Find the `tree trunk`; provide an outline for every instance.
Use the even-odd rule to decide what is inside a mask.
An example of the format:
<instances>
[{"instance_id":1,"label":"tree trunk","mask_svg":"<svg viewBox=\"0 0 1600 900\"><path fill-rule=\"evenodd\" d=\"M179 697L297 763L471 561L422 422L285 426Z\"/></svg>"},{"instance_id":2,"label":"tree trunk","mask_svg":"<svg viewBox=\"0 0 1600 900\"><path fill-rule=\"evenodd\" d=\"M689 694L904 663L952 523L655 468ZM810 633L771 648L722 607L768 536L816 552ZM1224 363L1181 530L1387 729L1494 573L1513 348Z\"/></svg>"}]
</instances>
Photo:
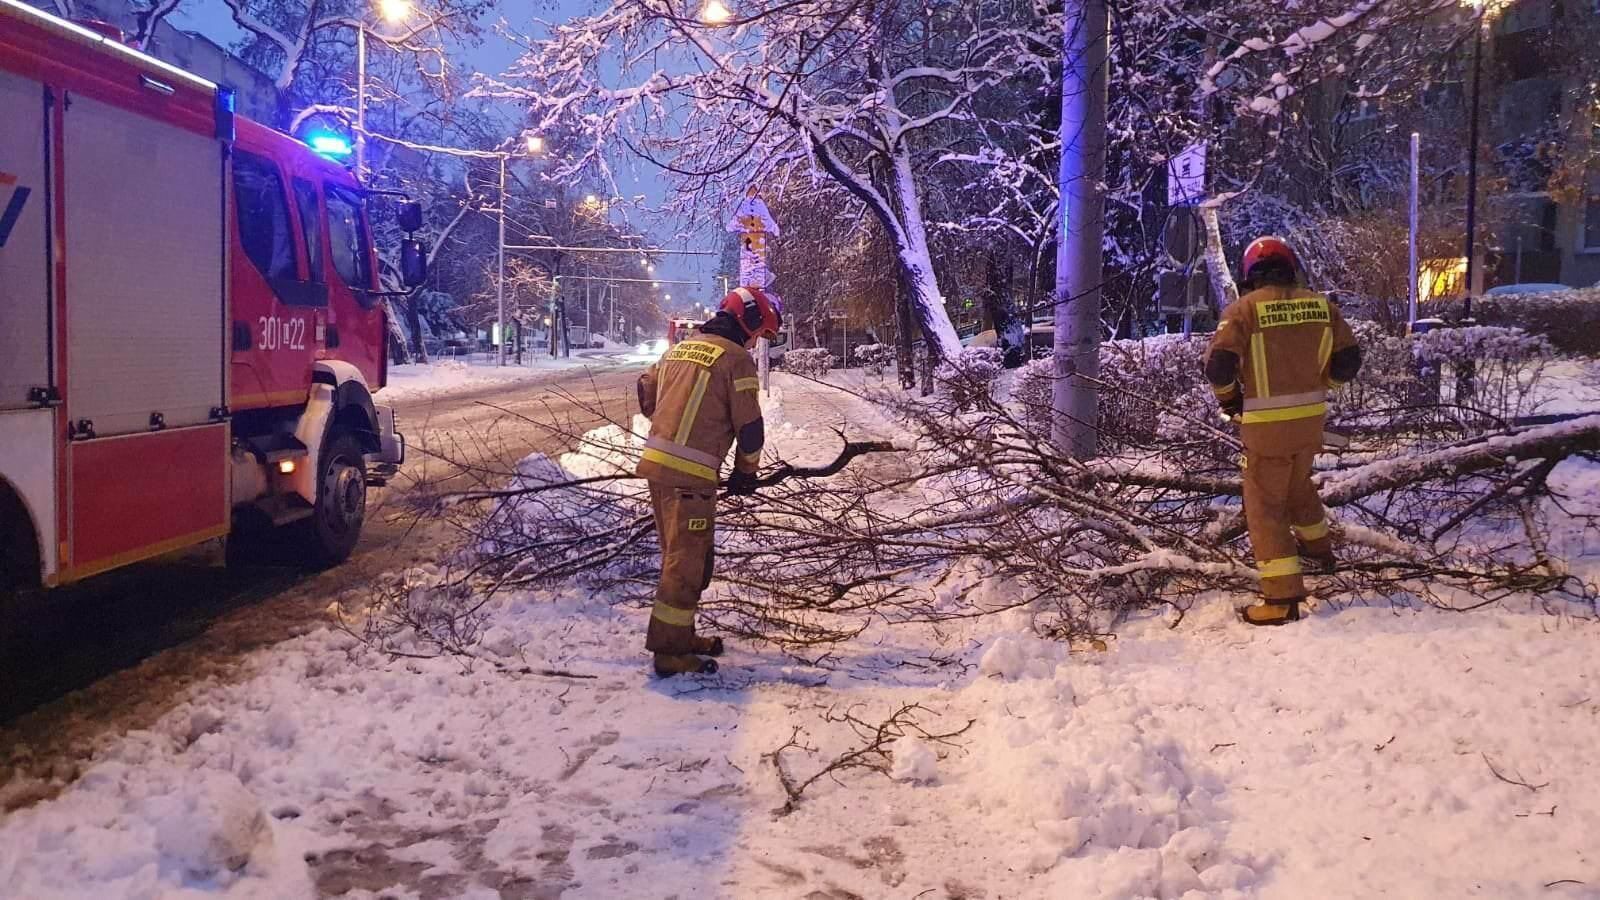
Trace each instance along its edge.
<instances>
[{"instance_id":1,"label":"tree trunk","mask_svg":"<svg viewBox=\"0 0 1600 900\"><path fill-rule=\"evenodd\" d=\"M384 300L384 319L386 327L390 354L392 361L398 364L406 364L412 361L408 348L407 337L399 322L392 303Z\"/></svg>"},{"instance_id":2,"label":"tree trunk","mask_svg":"<svg viewBox=\"0 0 1600 900\"><path fill-rule=\"evenodd\" d=\"M1063 215L1057 253L1052 441L1059 452L1084 460L1097 456L1097 391L1093 379L1098 373L1105 198L1108 12L1105 0L1068 0L1064 18L1060 188Z\"/></svg>"},{"instance_id":3,"label":"tree trunk","mask_svg":"<svg viewBox=\"0 0 1600 900\"><path fill-rule=\"evenodd\" d=\"M904 278L897 279L895 306L896 310L897 370L902 388L911 391L916 385L916 378L912 315L909 302L909 296L904 284Z\"/></svg>"},{"instance_id":4,"label":"tree trunk","mask_svg":"<svg viewBox=\"0 0 1600 900\"><path fill-rule=\"evenodd\" d=\"M945 307L945 300L937 282L928 248L925 224L908 155L901 149L893 158L892 187L900 213L900 228L895 240L897 255L909 289L913 315L933 355L939 359L952 358L961 351L960 339Z\"/></svg>"},{"instance_id":5,"label":"tree trunk","mask_svg":"<svg viewBox=\"0 0 1600 900\"><path fill-rule=\"evenodd\" d=\"M423 335L423 329L420 312L420 297L414 294L405 300L407 321L412 337L412 357L418 364L426 364L430 362Z\"/></svg>"},{"instance_id":6,"label":"tree trunk","mask_svg":"<svg viewBox=\"0 0 1600 900\"><path fill-rule=\"evenodd\" d=\"M1218 303L1218 315L1239 297L1239 290L1228 265L1220 231L1218 207L1212 202L1201 206L1201 215L1205 231L1204 257L1212 292Z\"/></svg>"}]
</instances>

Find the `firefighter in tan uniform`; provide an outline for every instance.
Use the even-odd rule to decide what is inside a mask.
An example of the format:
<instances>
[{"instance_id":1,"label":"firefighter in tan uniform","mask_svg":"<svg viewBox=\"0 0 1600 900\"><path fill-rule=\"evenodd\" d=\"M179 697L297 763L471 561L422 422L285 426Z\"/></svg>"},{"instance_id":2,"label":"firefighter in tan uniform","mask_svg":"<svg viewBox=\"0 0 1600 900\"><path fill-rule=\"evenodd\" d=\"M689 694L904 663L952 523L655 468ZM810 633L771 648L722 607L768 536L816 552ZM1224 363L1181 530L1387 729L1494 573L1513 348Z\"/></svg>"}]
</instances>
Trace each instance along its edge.
<instances>
[{"instance_id":1,"label":"firefighter in tan uniform","mask_svg":"<svg viewBox=\"0 0 1600 900\"><path fill-rule=\"evenodd\" d=\"M764 435L757 368L748 350L759 337L775 337L781 327L781 300L758 288L740 288L726 295L719 312L642 375L637 384L641 411L651 419L651 430L636 473L647 480L662 553L662 569L646 640L657 674L664 677L687 672L716 672L716 662L701 657L721 655L722 639L696 636L695 617L699 598L712 579L715 511L721 466L731 447L736 449L734 468L726 486L732 494L754 494Z\"/></svg>"},{"instance_id":2,"label":"firefighter in tan uniform","mask_svg":"<svg viewBox=\"0 0 1600 900\"><path fill-rule=\"evenodd\" d=\"M1302 573L1306 561L1325 571L1334 565L1328 520L1311 478L1314 456L1321 450L1328 391L1354 378L1361 365L1360 348L1339 310L1325 296L1306 289L1297 256L1283 240L1267 236L1250 244L1241 266L1245 294L1225 310L1206 357L1206 374L1225 414L1240 418L1244 447L1244 508L1265 602L1240 611L1245 622L1254 625L1279 625L1299 619L1306 590Z\"/></svg>"}]
</instances>

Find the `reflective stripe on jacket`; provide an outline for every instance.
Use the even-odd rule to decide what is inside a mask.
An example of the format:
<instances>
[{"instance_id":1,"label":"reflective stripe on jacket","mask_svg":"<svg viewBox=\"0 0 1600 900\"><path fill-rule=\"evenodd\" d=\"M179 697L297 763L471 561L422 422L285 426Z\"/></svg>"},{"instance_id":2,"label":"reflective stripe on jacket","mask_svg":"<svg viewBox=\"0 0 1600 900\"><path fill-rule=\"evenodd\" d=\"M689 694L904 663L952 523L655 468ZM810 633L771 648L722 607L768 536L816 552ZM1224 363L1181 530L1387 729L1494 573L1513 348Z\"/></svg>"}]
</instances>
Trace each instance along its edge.
<instances>
[{"instance_id":1,"label":"reflective stripe on jacket","mask_svg":"<svg viewBox=\"0 0 1600 900\"><path fill-rule=\"evenodd\" d=\"M674 346L640 378L639 391L642 411L651 418L651 429L636 473L654 482L686 486L718 483L722 464L734 442L739 429L761 418L756 363L743 347L715 334L696 333L692 338Z\"/></svg>"}]
</instances>

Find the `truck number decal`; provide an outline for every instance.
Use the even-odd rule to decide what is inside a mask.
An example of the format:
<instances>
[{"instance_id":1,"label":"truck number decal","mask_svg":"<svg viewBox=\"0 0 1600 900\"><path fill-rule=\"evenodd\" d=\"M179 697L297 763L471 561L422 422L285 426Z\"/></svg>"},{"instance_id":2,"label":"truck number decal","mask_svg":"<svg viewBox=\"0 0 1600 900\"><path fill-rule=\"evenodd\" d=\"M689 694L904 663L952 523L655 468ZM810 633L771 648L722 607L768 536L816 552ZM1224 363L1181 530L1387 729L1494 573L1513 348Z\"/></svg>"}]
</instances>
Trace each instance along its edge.
<instances>
[{"instance_id":1,"label":"truck number decal","mask_svg":"<svg viewBox=\"0 0 1600 900\"><path fill-rule=\"evenodd\" d=\"M307 327L306 319L300 318L281 318L273 317L257 317L260 327L259 350L268 351L283 349L288 350L304 350Z\"/></svg>"}]
</instances>

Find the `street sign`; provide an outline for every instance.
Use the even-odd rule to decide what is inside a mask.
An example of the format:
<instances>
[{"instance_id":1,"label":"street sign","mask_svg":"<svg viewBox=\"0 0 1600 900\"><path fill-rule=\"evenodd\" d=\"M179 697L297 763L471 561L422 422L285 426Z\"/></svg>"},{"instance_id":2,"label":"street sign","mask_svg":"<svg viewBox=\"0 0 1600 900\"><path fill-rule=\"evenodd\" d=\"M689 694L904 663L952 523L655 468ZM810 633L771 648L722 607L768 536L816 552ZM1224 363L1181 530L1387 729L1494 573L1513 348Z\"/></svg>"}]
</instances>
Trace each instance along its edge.
<instances>
[{"instance_id":1,"label":"street sign","mask_svg":"<svg viewBox=\"0 0 1600 900\"><path fill-rule=\"evenodd\" d=\"M1206 199L1205 184L1207 149L1205 143L1196 143L1188 147L1169 161L1168 182L1168 201L1170 206L1189 206L1201 204Z\"/></svg>"}]
</instances>

